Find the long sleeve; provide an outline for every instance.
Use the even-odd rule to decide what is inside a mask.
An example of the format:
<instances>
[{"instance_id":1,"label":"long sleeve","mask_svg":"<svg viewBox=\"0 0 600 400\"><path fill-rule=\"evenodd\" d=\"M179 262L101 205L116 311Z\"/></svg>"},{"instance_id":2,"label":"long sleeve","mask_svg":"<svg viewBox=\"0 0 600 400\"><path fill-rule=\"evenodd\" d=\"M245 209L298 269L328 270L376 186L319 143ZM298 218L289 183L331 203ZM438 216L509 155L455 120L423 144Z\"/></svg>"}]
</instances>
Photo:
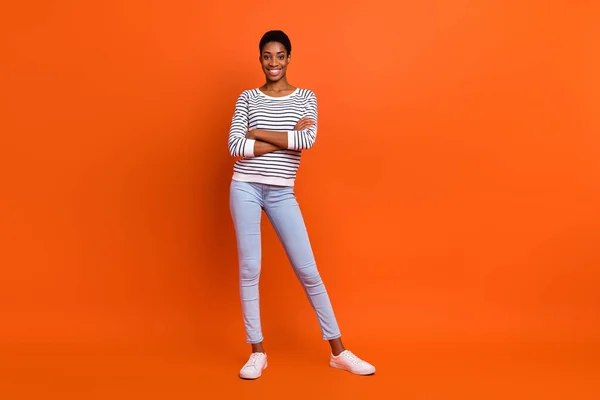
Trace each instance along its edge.
<instances>
[{"instance_id":1,"label":"long sleeve","mask_svg":"<svg viewBox=\"0 0 600 400\"><path fill-rule=\"evenodd\" d=\"M255 140L246 138L245 136L248 128L248 96L245 90L237 99L236 104L231 123L228 140L228 145L231 156L238 157L254 157L254 148Z\"/></svg>"},{"instance_id":2,"label":"long sleeve","mask_svg":"<svg viewBox=\"0 0 600 400\"><path fill-rule=\"evenodd\" d=\"M298 131L296 130L288 131L288 149L293 150L297 150L310 149L314 144L316 140L317 130L318 107L316 95L312 91L307 99L305 113L306 111L306 116L315 121L315 124L306 129Z\"/></svg>"}]
</instances>

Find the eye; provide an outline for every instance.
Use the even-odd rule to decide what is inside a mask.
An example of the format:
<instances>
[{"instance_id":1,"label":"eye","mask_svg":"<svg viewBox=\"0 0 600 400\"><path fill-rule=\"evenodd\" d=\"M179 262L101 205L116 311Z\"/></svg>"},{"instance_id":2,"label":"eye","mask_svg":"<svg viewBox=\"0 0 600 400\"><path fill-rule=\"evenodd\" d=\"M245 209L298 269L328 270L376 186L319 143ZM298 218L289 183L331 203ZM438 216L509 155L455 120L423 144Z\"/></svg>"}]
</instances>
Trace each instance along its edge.
<instances>
[{"instance_id":1,"label":"eye","mask_svg":"<svg viewBox=\"0 0 600 400\"><path fill-rule=\"evenodd\" d=\"M269 55L265 55L262 57L266 60L267 60L271 57Z\"/></svg>"},{"instance_id":2,"label":"eye","mask_svg":"<svg viewBox=\"0 0 600 400\"><path fill-rule=\"evenodd\" d=\"M280 60L283 60L284 58L283 54L282 56L281 54L279 57Z\"/></svg>"}]
</instances>

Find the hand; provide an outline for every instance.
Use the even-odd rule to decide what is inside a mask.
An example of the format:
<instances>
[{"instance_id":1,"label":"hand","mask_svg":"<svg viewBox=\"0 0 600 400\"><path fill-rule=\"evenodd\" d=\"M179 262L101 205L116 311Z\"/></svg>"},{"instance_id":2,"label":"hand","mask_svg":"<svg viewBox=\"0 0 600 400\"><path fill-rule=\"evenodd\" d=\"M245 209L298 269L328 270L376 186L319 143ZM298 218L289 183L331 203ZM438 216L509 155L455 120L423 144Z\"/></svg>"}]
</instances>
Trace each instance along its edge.
<instances>
[{"instance_id":1,"label":"hand","mask_svg":"<svg viewBox=\"0 0 600 400\"><path fill-rule=\"evenodd\" d=\"M255 139L255 134L254 130L250 130L250 127L248 127L247 130L245 137L248 139Z\"/></svg>"},{"instance_id":2,"label":"hand","mask_svg":"<svg viewBox=\"0 0 600 400\"><path fill-rule=\"evenodd\" d=\"M315 121L314 121L307 117L303 117L297 122L294 128L294 130L298 131L306 129L315 124Z\"/></svg>"}]
</instances>

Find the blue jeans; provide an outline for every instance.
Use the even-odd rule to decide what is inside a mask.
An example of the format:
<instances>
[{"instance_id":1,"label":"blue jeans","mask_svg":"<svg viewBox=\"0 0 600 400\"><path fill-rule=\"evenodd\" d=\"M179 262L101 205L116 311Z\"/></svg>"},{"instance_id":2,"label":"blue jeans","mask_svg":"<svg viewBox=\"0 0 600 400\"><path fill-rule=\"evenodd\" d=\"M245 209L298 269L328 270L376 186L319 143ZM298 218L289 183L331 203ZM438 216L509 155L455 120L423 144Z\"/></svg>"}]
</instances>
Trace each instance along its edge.
<instances>
[{"instance_id":1,"label":"blue jeans","mask_svg":"<svg viewBox=\"0 0 600 400\"><path fill-rule=\"evenodd\" d=\"M296 275L301 283L316 314L324 340L331 340L341 336L328 294L317 269L310 242L300 208L295 196L293 187L277 186L255 183L251 183L232 180L230 188L230 209L235 227L238 251L239 267L240 292L247 343L259 343L263 341L260 318L259 291L258 287L261 267L261 236L260 223L263 209L282 243Z\"/></svg>"}]
</instances>

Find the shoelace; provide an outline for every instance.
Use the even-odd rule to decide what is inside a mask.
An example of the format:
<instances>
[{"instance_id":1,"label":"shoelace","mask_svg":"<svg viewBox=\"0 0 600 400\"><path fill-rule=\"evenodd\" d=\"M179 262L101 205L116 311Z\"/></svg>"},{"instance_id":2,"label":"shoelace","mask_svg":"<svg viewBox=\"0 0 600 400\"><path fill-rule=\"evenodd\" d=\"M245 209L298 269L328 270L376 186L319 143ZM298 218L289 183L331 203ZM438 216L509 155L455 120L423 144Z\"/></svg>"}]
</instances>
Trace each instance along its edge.
<instances>
[{"instance_id":1,"label":"shoelace","mask_svg":"<svg viewBox=\"0 0 600 400\"><path fill-rule=\"evenodd\" d=\"M245 367L255 367L259 357L261 356L257 353L252 353Z\"/></svg>"},{"instance_id":2,"label":"shoelace","mask_svg":"<svg viewBox=\"0 0 600 400\"><path fill-rule=\"evenodd\" d=\"M350 351L346 351L344 354L345 358L349 360L352 364L359 364L362 360L360 359L351 352Z\"/></svg>"}]
</instances>

